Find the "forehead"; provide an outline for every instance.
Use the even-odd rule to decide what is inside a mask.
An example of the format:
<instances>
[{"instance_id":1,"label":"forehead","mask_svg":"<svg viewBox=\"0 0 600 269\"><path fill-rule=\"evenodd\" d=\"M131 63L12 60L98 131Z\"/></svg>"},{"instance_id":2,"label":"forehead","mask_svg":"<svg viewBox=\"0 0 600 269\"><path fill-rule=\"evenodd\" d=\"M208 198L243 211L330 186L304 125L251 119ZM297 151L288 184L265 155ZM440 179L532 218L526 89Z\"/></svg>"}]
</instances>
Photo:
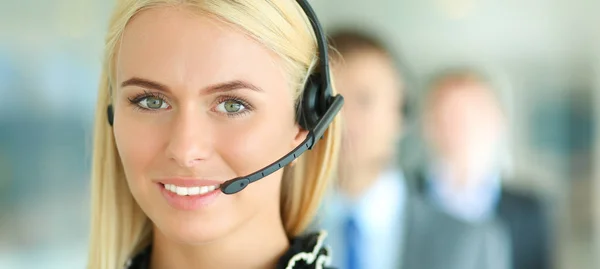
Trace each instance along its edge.
<instances>
[{"instance_id":1,"label":"forehead","mask_svg":"<svg viewBox=\"0 0 600 269\"><path fill-rule=\"evenodd\" d=\"M378 51L369 49L357 51L344 55L342 61L336 61L336 70L343 84L351 84L339 89L341 91L349 91L369 88L369 91L372 92L377 89L382 89L379 91L385 91L389 94L393 92L400 93L403 87L399 71L395 67L390 57ZM350 83L343 83L347 81Z\"/></svg>"},{"instance_id":2,"label":"forehead","mask_svg":"<svg viewBox=\"0 0 600 269\"><path fill-rule=\"evenodd\" d=\"M469 101L478 100L491 99L490 89L485 84L473 81L460 81L452 82L453 81L440 85L435 96L436 100L441 102L448 101Z\"/></svg>"},{"instance_id":3,"label":"forehead","mask_svg":"<svg viewBox=\"0 0 600 269\"><path fill-rule=\"evenodd\" d=\"M475 113L479 115L489 115L499 113L499 104L488 85L482 83L469 81L467 82L453 83L442 85L432 97L432 107L437 113L448 114L452 113L459 114L466 114Z\"/></svg>"},{"instance_id":4,"label":"forehead","mask_svg":"<svg viewBox=\"0 0 600 269\"><path fill-rule=\"evenodd\" d=\"M117 55L116 68L117 78L119 82L134 76L150 78L173 87L201 87L208 84L212 84L234 79L261 80L268 74L270 78L282 73L276 55L236 27L223 23L210 16L195 13L183 7L159 7L142 11L135 16L126 27Z\"/></svg>"}]
</instances>

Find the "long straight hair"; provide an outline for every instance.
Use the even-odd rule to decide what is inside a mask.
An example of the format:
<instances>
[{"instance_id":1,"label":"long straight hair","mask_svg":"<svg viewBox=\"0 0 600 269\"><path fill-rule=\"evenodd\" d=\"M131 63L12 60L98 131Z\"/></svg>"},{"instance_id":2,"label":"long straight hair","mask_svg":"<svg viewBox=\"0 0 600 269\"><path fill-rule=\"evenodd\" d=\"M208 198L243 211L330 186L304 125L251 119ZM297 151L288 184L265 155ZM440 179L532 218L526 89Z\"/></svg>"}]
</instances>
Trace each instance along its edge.
<instances>
[{"instance_id":1,"label":"long straight hair","mask_svg":"<svg viewBox=\"0 0 600 269\"><path fill-rule=\"evenodd\" d=\"M115 64L118 47L126 26L131 19L141 11L150 8L166 6L176 6L188 9L201 15L210 16L240 29L278 55L283 61L285 71L289 78L294 97L297 103L303 90L303 86L311 69L319 61L315 36L308 19L296 2L291 0L143 0L123 0L118 2L110 21L105 47L104 64L100 82L95 121L93 162L92 169L92 205L91 232L88 269L122 268L127 260L138 251L151 242L152 226L151 222L135 201L127 186L124 172L117 150L112 130L108 124L106 110L112 99L111 89L115 89ZM314 217L336 165L340 136L340 120L336 119L316 146L299 158L295 166L284 168L280 201L282 221L288 237L293 237L303 232Z\"/></svg>"}]
</instances>

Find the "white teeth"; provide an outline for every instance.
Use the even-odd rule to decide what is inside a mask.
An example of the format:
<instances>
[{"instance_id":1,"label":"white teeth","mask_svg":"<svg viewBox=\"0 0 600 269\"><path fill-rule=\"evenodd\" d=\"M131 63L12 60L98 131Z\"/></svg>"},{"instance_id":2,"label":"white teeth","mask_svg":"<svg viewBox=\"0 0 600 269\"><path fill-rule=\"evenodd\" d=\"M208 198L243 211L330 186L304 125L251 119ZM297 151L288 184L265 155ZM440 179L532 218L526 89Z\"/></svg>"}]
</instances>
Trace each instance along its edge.
<instances>
[{"instance_id":1,"label":"white teeth","mask_svg":"<svg viewBox=\"0 0 600 269\"><path fill-rule=\"evenodd\" d=\"M176 193L179 195L183 196L188 194L188 188L182 187L177 187Z\"/></svg>"},{"instance_id":2,"label":"white teeth","mask_svg":"<svg viewBox=\"0 0 600 269\"><path fill-rule=\"evenodd\" d=\"M188 193L188 195L198 195L200 193L201 189L200 187L191 187L193 188L189 188Z\"/></svg>"},{"instance_id":3,"label":"white teeth","mask_svg":"<svg viewBox=\"0 0 600 269\"><path fill-rule=\"evenodd\" d=\"M181 196L185 196L189 195L189 196L206 194L213 191L219 187L218 185L206 186L198 187L200 186L192 187L182 187L171 184L165 184L164 186L166 190L168 190Z\"/></svg>"},{"instance_id":4,"label":"white teeth","mask_svg":"<svg viewBox=\"0 0 600 269\"><path fill-rule=\"evenodd\" d=\"M176 188L174 185L170 184L165 184L164 186L166 187L164 188L170 191L175 191L175 187Z\"/></svg>"}]
</instances>

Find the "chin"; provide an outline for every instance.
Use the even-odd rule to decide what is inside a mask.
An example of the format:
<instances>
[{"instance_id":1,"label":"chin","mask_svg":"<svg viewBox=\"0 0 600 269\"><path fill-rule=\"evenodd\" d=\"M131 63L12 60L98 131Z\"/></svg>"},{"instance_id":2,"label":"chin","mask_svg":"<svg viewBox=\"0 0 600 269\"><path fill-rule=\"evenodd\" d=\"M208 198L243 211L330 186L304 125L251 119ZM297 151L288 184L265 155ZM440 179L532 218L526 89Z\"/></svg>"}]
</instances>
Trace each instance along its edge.
<instances>
[{"instance_id":1,"label":"chin","mask_svg":"<svg viewBox=\"0 0 600 269\"><path fill-rule=\"evenodd\" d=\"M198 219L199 217L193 218L173 218L166 220L159 224L155 222L154 223L155 234L160 233L166 239L180 244L193 245L202 245L210 243L226 236L234 229L234 225L231 223L224 223L217 221L211 221L204 219Z\"/></svg>"}]
</instances>

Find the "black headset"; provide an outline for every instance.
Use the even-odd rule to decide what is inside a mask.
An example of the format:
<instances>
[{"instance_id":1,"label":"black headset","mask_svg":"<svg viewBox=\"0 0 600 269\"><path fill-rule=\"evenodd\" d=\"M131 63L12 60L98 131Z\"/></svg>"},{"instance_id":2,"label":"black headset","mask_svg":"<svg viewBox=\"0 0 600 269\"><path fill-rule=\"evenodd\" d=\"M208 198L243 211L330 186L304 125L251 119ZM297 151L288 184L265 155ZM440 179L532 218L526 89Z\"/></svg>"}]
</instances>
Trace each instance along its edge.
<instances>
[{"instance_id":1,"label":"black headset","mask_svg":"<svg viewBox=\"0 0 600 269\"><path fill-rule=\"evenodd\" d=\"M293 150L278 160L267 166L249 175L232 179L227 181L220 185L221 191L226 194L233 194L242 190L249 184L267 176L292 162L307 150L312 149L317 142L322 138L326 130L343 106L344 100L341 95L333 95L330 77L329 68L328 47L325 35L314 11L306 0L296 0L306 14L310 21L317 40L319 57L320 59L318 69L314 71L307 79L301 100L297 104L297 113L296 120L301 127L309 132L305 140ZM107 112L108 122L112 127L114 119L114 113L112 105L108 105Z\"/></svg>"}]
</instances>

